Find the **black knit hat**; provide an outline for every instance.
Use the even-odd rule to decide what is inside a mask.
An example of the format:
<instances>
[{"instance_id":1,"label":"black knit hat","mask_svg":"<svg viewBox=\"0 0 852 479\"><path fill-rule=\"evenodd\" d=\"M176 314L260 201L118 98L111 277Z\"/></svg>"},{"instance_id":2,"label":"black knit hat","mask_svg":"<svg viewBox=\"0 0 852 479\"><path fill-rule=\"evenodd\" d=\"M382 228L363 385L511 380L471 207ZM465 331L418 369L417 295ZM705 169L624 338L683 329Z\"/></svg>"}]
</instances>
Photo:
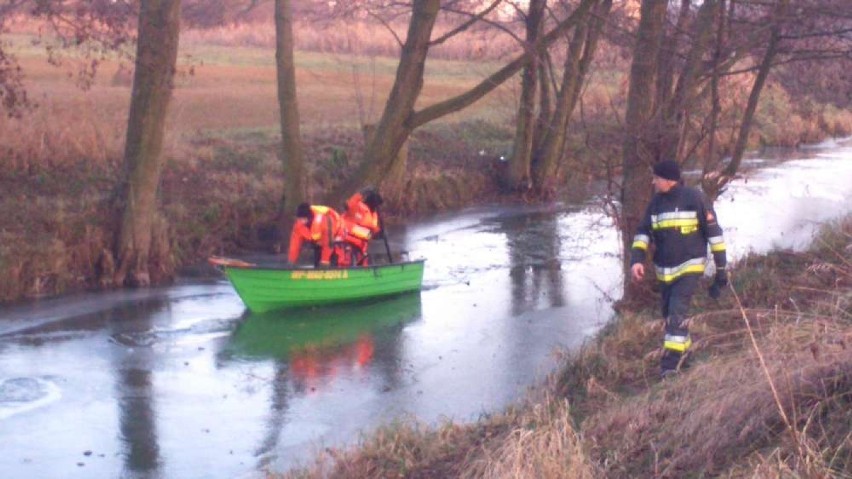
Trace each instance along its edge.
<instances>
[{"instance_id":1,"label":"black knit hat","mask_svg":"<svg viewBox=\"0 0 852 479\"><path fill-rule=\"evenodd\" d=\"M377 207L378 207L383 203L383 199L379 193L373 188L367 187L360 191L364 203L368 206L371 211L375 211Z\"/></svg>"},{"instance_id":2,"label":"black knit hat","mask_svg":"<svg viewBox=\"0 0 852 479\"><path fill-rule=\"evenodd\" d=\"M654 175L667 180L676 181L680 181L681 175L679 166L674 160L667 160L656 163L653 167L653 173Z\"/></svg>"},{"instance_id":3,"label":"black knit hat","mask_svg":"<svg viewBox=\"0 0 852 479\"><path fill-rule=\"evenodd\" d=\"M305 218L309 219L313 216L309 203L302 203L297 206L296 213L296 217Z\"/></svg>"}]
</instances>

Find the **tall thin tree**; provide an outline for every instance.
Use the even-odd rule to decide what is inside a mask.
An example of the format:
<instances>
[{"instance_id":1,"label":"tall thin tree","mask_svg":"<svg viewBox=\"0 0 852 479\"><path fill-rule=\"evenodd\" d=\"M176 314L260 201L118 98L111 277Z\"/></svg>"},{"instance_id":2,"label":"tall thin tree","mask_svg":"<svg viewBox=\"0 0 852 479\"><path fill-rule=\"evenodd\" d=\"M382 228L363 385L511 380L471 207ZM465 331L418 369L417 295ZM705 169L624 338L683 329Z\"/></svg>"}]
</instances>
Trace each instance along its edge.
<instances>
[{"instance_id":1,"label":"tall thin tree","mask_svg":"<svg viewBox=\"0 0 852 479\"><path fill-rule=\"evenodd\" d=\"M666 14L667 0L643 0L640 9L640 16L630 73L627 110L625 118L625 134L622 158L622 178L620 228L622 235L624 270L628 269L630 257L629 253L632 241L631 233L638 226L645 202L650 193L647 171L653 160L653 147L649 134L648 127L655 110L654 97L651 92L655 91L657 66ZM629 276L625 274L625 298L630 299L637 291L629 280Z\"/></svg>"},{"instance_id":2,"label":"tall thin tree","mask_svg":"<svg viewBox=\"0 0 852 479\"><path fill-rule=\"evenodd\" d=\"M280 118L280 128L282 139L280 154L284 175L284 190L280 208L280 218L277 226L280 234L288 230L295 207L305 199L305 171L303 150L300 137L300 118L297 97L294 52L293 13L291 0L275 0L275 7L277 86Z\"/></svg>"},{"instance_id":3,"label":"tall thin tree","mask_svg":"<svg viewBox=\"0 0 852 479\"><path fill-rule=\"evenodd\" d=\"M162 152L167 110L172 94L178 49L180 22L180 0L147 0L142 2L138 23L138 39L131 101L125 145L125 174L121 197L123 209L116 250L117 267L114 276L115 283L119 285L146 286L151 283L151 263L164 259L150 256L157 208L157 193L163 161Z\"/></svg>"}]
</instances>

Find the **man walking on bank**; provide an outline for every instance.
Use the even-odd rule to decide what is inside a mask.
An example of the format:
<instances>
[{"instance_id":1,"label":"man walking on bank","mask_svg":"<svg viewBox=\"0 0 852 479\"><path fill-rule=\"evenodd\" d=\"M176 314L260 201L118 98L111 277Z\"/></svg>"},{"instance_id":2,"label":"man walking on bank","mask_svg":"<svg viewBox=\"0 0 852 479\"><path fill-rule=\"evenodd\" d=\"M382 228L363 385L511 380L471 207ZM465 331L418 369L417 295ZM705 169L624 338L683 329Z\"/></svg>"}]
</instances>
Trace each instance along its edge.
<instances>
[{"instance_id":1,"label":"man walking on bank","mask_svg":"<svg viewBox=\"0 0 852 479\"><path fill-rule=\"evenodd\" d=\"M717 221L716 215L703 193L696 188L681 185L681 173L676 161L667 160L656 163L653 168L653 183L655 192L639 225L632 244L631 261L631 274L633 281L641 281L645 274L644 262L649 245L654 244L653 260L657 279L660 283L662 312L665 322L665 333L661 363L661 374L662 378L678 372L682 358L691 346L691 340L686 322L691 299L705 270L708 243L712 253L716 269L716 276L709 293L716 299L728 281L726 273L726 249L722 230Z\"/></svg>"}]
</instances>

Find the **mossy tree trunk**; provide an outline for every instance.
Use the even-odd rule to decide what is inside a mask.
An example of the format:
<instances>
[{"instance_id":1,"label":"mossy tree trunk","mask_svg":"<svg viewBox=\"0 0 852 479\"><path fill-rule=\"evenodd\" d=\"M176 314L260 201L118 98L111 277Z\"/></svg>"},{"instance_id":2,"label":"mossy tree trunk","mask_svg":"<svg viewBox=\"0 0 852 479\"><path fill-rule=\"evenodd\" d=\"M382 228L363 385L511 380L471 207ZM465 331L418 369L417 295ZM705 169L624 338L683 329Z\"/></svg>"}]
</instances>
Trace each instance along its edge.
<instances>
[{"instance_id":1,"label":"mossy tree trunk","mask_svg":"<svg viewBox=\"0 0 852 479\"><path fill-rule=\"evenodd\" d=\"M116 285L146 286L151 283L150 267L164 258L150 258L157 213L157 193L162 165L162 149L167 111L172 93L178 47L180 22L180 0L149 0L141 2L138 26L138 40L133 84L124 155L125 163L125 177L122 193L123 210L116 249L117 267L113 278Z\"/></svg>"},{"instance_id":2,"label":"mossy tree trunk","mask_svg":"<svg viewBox=\"0 0 852 479\"><path fill-rule=\"evenodd\" d=\"M534 135L536 123L536 97L539 87L539 75L541 58L539 52L536 48L541 33L544 13L546 6L546 0L530 0L527 15L525 21L526 39L524 47L529 53L525 60L521 75L521 87L520 98L516 118L516 128L513 151L509 161L505 182L509 189L513 191L525 192L531 188L531 167Z\"/></svg>"},{"instance_id":3,"label":"mossy tree trunk","mask_svg":"<svg viewBox=\"0 0 852 479\"><path fill-rule=\"evenodd\" d=\"M620 230L622 235L624 271L629 271L630 252L633 233L636 229L650 194L650 186L648 171L654 160L654 146L649 129L655 108L653 92L655 88L658 58L666 15L667 0L643 0L640 9L640 17L630 74L622 162L623 175L622 180ZM625 274L624 295L627 300L632 299L639 291L630 280L630 274Z\"/></svg>"},{"instance_id":4,"label":"mossy tree trunk","mask_svg":"<svg viewBox=\"0 0 852 479\"><path fill-rule=\"evenodd\" d=\"M569 120L578 102L581 90L597 47L598 41L606 19L612 7L612 0L603 0L595 9L587 15L586 21L580 22L574 31L564 63L563 74L553 114L543 126L546 130L542 135L543 139L532 166L532 174L533 186L539 196L546 197L556 188L556 184L560 179L560 169L565 148Z\"/></svg>"},{"instance_id":5,"label":"mossy tree trunk","mask_svg":"<svg viewBox=\"0 0 852 479\"><path fill-rule=\"evenodd\" d=\"M286 238L285 234L291 227L296 206L306 199L304 157L300 134L300 118L298 106L294 58L294 46L292 4L291 0L275 0L277 86L282 140L280 154L284 175L284 187L277 224L278 236L281 240Z\"/></svg>"}]
</instances>

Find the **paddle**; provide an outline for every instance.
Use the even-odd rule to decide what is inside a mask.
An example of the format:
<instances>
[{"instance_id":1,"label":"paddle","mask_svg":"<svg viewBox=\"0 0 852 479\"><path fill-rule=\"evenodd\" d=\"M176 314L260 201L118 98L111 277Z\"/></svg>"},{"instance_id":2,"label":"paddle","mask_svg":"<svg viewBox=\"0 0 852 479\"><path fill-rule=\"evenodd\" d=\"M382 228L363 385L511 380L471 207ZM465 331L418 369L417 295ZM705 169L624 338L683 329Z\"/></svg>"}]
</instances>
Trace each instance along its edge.
<instances>
[{"instance_id":1,"label":"paddle","mask_svg":"<svg viewBox=\"0 0 852 479\"><path fill-rule=\"evenodd\" d=\"M391 253L388 242L387 235L383 222L383 215L379 211L378 207L376 207L376 213L378 217L379 226L381 231L384 242L389 263L393 263L393 259Z\"/></svg>"}]
</instances>

